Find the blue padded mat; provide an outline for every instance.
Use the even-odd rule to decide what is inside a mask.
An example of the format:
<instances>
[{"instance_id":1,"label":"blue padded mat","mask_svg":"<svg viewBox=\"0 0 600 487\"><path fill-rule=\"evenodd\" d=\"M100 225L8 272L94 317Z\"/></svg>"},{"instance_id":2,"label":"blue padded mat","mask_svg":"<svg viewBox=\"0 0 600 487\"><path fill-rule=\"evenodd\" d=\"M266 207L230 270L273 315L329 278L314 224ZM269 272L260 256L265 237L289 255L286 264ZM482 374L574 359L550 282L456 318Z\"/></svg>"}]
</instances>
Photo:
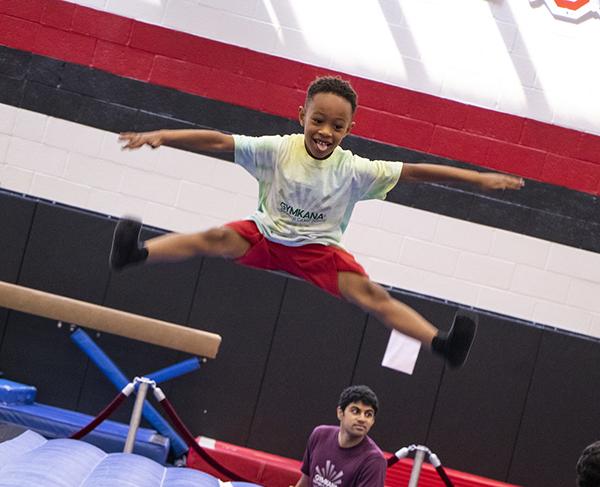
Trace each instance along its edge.
<instances>
[{"instance_id":1,"label":"blue padded mat","mask_svg":"<svg viewBox=\"0 0 600 487\"><path fill-rule=\"evenodd\" d=\"M20 405L8 404L0 404L0 421L23 426L39 433L47 438L64 438L69 436L80 429L91 421L92 417L81 413L37 403ZM110 421L105 421L93 431L84 437L83 441L95 445L106 452L119 452L123 451L128 429L128 425ZM160 435L154 430L143 428L138 428L133 452L147 457L161 464L166 462L170 444L169 439Z\"/></svg>"},{"instance_id":2,"label":"blue padded mat","mask_svg":"<svg viewBox=\"0 0 600 487\"><path fill-rule=\"evenodd\" d=\"M208 474L187 468L167 468L147 458L134 454L112 453L108 454L94 446L78 440L64 439L47 440L35 432L27 431L19 436L0 444L0 487L188 487L218 487L224 485L236 486L235 482L231 483L220 483L218 479ZM260 487L254 484L236 483L241 485Z\"/></svg>"}]
</instances>

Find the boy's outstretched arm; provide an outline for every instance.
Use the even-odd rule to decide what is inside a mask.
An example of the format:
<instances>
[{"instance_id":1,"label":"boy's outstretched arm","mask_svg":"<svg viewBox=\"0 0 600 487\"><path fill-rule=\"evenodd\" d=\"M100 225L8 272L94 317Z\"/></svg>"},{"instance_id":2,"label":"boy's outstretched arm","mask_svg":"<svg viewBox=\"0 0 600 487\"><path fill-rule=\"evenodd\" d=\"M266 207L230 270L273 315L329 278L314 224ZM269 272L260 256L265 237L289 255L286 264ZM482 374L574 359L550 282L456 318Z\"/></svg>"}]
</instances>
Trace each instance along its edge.
<instances>
[{"instance_id":1,"label":"boy's outstretched arm","mask_svg":"<svg viewBox=\"0 0 600 487\"><path fill-rule=\"evenodd\" d=\"M225 152L234 150L234 141L233 136L216 131L210 130L203 130L185 129L183 130L162 130L138 133L132 132L127 132L119 134L119 140L123 142L123 149L136 149L146 145L155 148L165 145L177 148L201 151L214 151Z\"/></svg>"},{"instance_id":2,"label":"boy's outstretched arm","mask_svg":"<svg viewBox=\"0 0 600 487\"><path fill-rule=\"evenodd\" d=\"M480 172L472 170L457 168L449 166L423 163L418 164L406 163L403 166L400 179L404 181L423 182L466 182L487 190L510 189L519 189L524 186L524 182L523 178L506 174L490 172Z\"/></svg>"}]
</instances>

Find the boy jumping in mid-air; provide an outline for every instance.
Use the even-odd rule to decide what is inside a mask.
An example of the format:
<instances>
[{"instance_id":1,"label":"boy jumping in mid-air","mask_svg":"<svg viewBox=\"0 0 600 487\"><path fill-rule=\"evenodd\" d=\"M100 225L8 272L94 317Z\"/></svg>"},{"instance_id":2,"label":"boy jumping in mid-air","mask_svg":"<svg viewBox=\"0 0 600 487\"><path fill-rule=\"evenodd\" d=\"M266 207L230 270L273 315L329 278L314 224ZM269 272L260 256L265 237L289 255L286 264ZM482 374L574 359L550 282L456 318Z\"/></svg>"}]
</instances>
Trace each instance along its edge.
<instances>
[{"instance_id":1,"label":"boy jumping in mid-air","mask_svg":"<svg viewBox=\"0 0 600 487\"><path fill-rule=\"evenodd\" d=\"M522 178L496 173L484 173L440 165L367 160L338 146L352 128L357 96L349 83L337 77L320 77L309 86L304 106L299 107L299 121L305 133L293 135L253 137L226 134L209 130L165 130L143 133L123 133L124 149L136 149L145 145L156 148L163 144L201 151L234 151L234 160L259 181L258 209L247 219L193 234L168 234L140 243L141 221L122 219L116 226L109 263L115 271L134 263L179 261L199 255L227 258L251 267L284 271L304 279L332 294L355 304L391 328L418 340L445 358L450 367L460 367L467 358L476 330L476 324L467 316L457 316L449 332L441 332L410 307L391 297L385 289L370 280L362 266L341 246L341 238L356 202L368 199L384 199L400 178L405 181L467 182L484 189L520 189L523 185Z\"/></svg>"}]
</instances>

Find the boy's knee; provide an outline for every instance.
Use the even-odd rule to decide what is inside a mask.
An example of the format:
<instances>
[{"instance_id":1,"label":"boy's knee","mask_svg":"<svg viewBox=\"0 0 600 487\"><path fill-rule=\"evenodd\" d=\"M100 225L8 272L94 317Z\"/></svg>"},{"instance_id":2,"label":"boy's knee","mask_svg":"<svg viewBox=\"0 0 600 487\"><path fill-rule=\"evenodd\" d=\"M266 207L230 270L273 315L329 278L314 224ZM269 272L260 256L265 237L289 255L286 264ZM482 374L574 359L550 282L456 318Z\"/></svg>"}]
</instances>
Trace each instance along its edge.
<instances>
[{"instance_id":1,"label":"boy's knee","mask_svg":"<svg viewBox=\"0 0 600 487\"><path fill-rule=\"evenodd\" d=\"M199 234L200 238L204 240L208 247L210 253L219 256L226 258L237 258L243 255L249 248L249 243L232 229L227 227L215 227Z\"/></svg>"},{"instance_id":2,"label":"boy's knee","mask_svg":"<svg viewBox=\"0 0 600 487\"><path fill-rule=\"evenodd\" d=\"M353 285L348 287L343 294L344 298L351 302L368 311L377 311L380 307L385 305L388 301L392 299L388 292L380 286L366 278L355 281Z\"/></svg>"},{"instance_id":3,"label":"boy's knee","mask_svg":"<svg viewBox=\"0 0 600 487\"><path fill-rule=\"evenodd\" d=\"M213 228L201 233L197 234L199 238L204 238L208 242L212 244L221 244L226 242L228 237L228 232L226 228L220 227L216 227L218 228Z\"/></svg>"},{"instance_id":4,"label":"boy's knee","mask_svg":"<svg viewBox=\"0 0 600 487\"><path fill-rule=\"evenodd\" d=\"M361 308L368 313L373 314L379 318L382 319L383 316L387 316L393 308L393 299L386 291L382 289L381 292L373 292L365 303Z\"/></svg>"},{"instance_id":5,"label":"boy's knee","mask_svg":"<svg viewBox=\"0 0 600 487\"><path fill-rule=\"evenodd\" d=\"M369 280L366 291L366 298L368 302L368 306L371 311L379 311L388 304L392 299L388 292L383 288L377 284Z\"/></svg>"}]
</instances>

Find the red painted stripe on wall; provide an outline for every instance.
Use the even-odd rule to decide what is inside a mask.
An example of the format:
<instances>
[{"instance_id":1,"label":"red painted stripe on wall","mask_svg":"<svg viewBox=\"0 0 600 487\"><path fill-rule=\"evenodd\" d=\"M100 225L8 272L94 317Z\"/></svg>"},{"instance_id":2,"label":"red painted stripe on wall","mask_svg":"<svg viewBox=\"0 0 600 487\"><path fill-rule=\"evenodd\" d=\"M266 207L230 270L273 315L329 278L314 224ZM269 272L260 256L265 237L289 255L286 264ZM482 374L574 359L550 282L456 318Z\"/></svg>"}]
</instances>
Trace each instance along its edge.
<instances>
[{"instance_id":1,"label":"red painted stripe on wall","mask_svg":"<svg viewBox=\"0 0 600 487\"><path fill-rule=\"evenodd\" d=\"M359 93L359 106L354 134L372 139L507 172L589 193L600 194L600 137L512 115L485 109L265 54L99 11L60 0L0 0L0 44L104 70L116 74L293 119L297 117L297 106L303 102L305 87L318 75L329 73L341 75L351 81Z\"/></svg>"}]
</instances>

